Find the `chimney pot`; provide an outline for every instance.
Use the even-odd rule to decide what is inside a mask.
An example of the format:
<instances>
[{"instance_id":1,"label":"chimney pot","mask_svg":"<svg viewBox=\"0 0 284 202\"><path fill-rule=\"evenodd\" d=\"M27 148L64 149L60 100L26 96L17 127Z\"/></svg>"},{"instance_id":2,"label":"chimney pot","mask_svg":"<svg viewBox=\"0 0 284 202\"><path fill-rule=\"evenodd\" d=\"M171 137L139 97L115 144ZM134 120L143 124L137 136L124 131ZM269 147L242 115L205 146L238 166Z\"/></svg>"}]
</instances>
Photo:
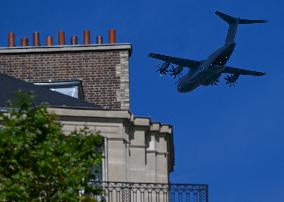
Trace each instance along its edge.
<instances>
[{"instance_id":1,"label":"chimney pot","mask_svg":"<svg viewBox=\"0 0 284 202\"><path fill-rule=\"evenodd\" d=\"M84 45L90 45L90 32L91 31L88 30L84 31L83 36L83 41Z\"/></svg>"},{"instance_id":2,"label":"chimney pot","mask_svg":"<svg viewBox=\"0 0 284 202\"><path fill-rule=\"evenodd\" d=\"M8 47L15 47L15 34L13 32L9 32L8 35Z\"/></svg>"},{"instance_id":3,"label":"chimney pot","mask_svg":"<svg viewBox=\"0 0 284 202\"><path fill-rule=\"evenodd\" d=\"M40 46L40 33L38 32L34 32L33 35L33 46Z\"/></svg>"},{"instance_id":4,"label":"chimney pot","mask_svg":"<svg viewBox=\"0 0 284 202\"><path fill-rule=\"evenodd\" d=\"M96 43L99 44L103 44L103 36L99 35L98 35L96 39Z\"/></svg>"},{"instance_id":5,"label":"chimney pot","mask_svg":"<svg viewBox=\"0 0 284 202\"><path fill-rule=\"evenodd\" d=\"M59 31L61 32L58 32L58 45L65 45L65 33L63 31Z\"/></svg>"},{"instance_id":6,"label":"chimney pot","mask_svg":"<svg viewBox=\"0 0 284 202\"><path fill-rule=\"evenodd\" d=\"M71 45L77 45L78 43L78 37L76 36L72 36L71 39Z\"/></svg>"},{"instance_id":7,"label":"chimney pot","mask_svg":"<svg viewBox=\"0 0 284 202\"><path fill-rule=\"evenodd\" d=\"M109 29L108 33L109 35L109 43L116 43L116 30L114 29Z\"/></svg>"},{"instance_id":8,"label":"chimney pot","mask_svg":"<svg viewBox=\"0 0 284 202\"><path fill-rule=\"evenodd\" d=\"M21 46L29 46L29 41L27 37L25 37L21 39Z\"/></svg>"},{"instance_id":9,"label":"chimney pot","mask_svg":"<svg viewBox=\"0 0 284 202\"><path fill-rule=\"evenodd\" d=\"M46 41L46 46L53 46L53 37L51 36L47 36Z\"/></svg>"}]
</instances>

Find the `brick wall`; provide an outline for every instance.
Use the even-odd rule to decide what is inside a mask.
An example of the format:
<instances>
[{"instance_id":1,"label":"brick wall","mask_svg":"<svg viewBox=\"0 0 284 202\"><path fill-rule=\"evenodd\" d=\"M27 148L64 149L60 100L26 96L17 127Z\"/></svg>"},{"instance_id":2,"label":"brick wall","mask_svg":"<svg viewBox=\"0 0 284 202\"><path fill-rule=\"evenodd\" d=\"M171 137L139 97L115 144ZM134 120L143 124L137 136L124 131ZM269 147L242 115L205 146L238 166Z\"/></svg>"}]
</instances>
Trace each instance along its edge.
<instances>
[{"instance_id":1,"label":"brick wall","mask_svg":"<svg viewBox=\"0 0 284 202\"><path fill-rule=\"evenodd\" d=\"M105 107L107 109L129 109L129 86L128 63L130 51L130 48L120 48L118 44L111 46L101 46L104 50L100 50L100 46L90 47L77 47L57 48L49 49L51 48L5 49L0 50L0 72L24 80L32 82L39 82L58 81L79 79L83 81L83 88L86 101Z\"/></svg>"}]
</instances>

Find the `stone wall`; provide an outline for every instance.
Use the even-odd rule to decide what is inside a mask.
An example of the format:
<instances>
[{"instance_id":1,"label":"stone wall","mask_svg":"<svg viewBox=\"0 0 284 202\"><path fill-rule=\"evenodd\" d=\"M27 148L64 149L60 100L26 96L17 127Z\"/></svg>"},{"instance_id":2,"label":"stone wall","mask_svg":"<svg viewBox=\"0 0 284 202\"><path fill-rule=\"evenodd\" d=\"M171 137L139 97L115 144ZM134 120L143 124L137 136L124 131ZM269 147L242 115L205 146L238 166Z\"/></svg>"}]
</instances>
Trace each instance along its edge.
<instances>
[{"instance_id":1,"label":"stone wall","mask_svg":"<svg viewBox=\"0 0 284 202\"><path fill-rule=\"evenodd\" d=\"M149 118L136 117L128 111L89 110L69 109L64 109L54 108L49 110L57 114L63 127L64 132L68 134L75 129L79 129L86 126L93 131L98 131L105 139L103 171L103 180L107 181L124 182L158 183L169 183L169 174L173 169L174 164L172 134L172 128L170 125L158 123L152 123Z\"/></svg>"}]
</instances>

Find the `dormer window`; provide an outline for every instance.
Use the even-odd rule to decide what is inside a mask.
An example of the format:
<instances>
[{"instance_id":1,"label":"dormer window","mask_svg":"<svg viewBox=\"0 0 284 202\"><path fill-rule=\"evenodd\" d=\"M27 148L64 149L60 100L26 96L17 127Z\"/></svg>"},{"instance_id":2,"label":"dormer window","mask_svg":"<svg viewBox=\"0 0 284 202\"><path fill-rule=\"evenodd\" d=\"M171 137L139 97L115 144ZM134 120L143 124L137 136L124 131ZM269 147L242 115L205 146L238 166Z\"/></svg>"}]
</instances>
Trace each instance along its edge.
<instances>
[{"instance_id":1,"label":"dormer window","mask_svg":"<svg viewBox=\"0 0 284 202\"><path fill-rule=\"evenodd\" d=\"M82 100L84 100L84 97L82 85L82 81L78 80L74 80L70 81L65 81L47 82L37 82L33 84L48 88L50 90L55 91L62 94L67 95L71 97L76 98Z\"/></svg>"}]
</instances>

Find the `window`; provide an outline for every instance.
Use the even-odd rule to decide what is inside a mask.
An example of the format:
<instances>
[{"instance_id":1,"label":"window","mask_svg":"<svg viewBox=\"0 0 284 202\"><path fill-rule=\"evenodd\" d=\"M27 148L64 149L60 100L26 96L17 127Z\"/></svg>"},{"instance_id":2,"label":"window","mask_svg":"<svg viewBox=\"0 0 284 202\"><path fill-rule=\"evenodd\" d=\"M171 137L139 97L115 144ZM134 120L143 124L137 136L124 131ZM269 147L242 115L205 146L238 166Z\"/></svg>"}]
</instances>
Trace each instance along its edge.
<instances>
[{"instance_id":1,"label":"window","mask_svg":"<svg viewBox=\"0 0 284 202\"><path fill-rule=\"evenodd\" d=\"M48 82L37 82L33 84L41 86L48 88L49 90L56 91L56 92L82 100L84 99L83 89L82 86L82 82L79 80L74 80L70 81L66 81Z\"/></svg>"}]
</instances>

